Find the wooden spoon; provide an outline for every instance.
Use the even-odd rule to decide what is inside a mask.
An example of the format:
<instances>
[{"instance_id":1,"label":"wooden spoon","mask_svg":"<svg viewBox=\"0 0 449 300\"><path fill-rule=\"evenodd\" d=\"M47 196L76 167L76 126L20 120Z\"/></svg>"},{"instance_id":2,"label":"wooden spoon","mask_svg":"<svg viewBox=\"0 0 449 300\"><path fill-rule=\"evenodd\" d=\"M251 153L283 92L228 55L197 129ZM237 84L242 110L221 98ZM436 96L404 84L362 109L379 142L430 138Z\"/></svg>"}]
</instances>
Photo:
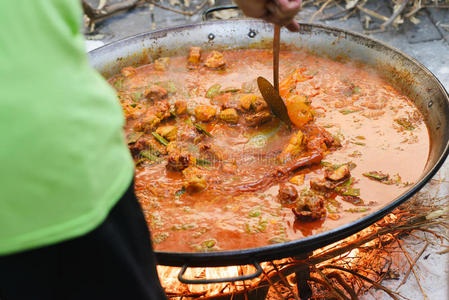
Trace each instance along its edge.
<instances>
[{"instance_id":1,"label":"wooden spoon","mask_svg":"<svg viewBox=\"0 0 449 300\"><path fill-rule=\"evenodd\" d=\"M264 99L272 111L274 115L290 127L292 123L289 118L288 114L287 109L284 102L279 93L279 62L280 40L280 31L281 27L278 25L274 25L273 52L273 76L274 86L266 79L262 77L258 77L257 81L259 89Z\"/></svg>"}]
</instances>

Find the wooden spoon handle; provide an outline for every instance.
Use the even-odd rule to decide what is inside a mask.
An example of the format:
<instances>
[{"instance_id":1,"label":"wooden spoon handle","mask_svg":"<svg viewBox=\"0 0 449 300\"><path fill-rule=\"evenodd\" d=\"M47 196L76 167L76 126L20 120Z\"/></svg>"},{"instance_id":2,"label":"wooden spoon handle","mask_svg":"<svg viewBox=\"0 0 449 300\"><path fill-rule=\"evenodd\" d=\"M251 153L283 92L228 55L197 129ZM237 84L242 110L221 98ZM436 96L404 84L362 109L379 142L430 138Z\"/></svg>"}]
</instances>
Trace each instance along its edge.
<instances>
[{"instance_id":1,"label":"wooden spoon handle","mask_svg":"<svg viewBox=\"0 0 449 300\"><path fill-rule=\"evenodd\" d=\"M279 93L279 62L280 42L280 34L281 26L276 24L274 26L273 51L273 85L277 93Z\"/></svg>"}]
</instances>

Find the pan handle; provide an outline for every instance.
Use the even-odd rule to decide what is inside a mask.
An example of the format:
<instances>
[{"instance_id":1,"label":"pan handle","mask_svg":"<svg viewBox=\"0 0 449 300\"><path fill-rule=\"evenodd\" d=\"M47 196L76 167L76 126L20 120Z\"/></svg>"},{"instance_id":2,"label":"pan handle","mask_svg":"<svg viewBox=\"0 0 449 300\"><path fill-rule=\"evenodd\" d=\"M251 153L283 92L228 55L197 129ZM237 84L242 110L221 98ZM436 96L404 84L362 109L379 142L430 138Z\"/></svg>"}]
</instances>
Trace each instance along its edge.
<instances>
[{"instance_id":1,"label":"pan handle","mask_svg":"<svg viewBox=\"0 0 449 300\"><path fill-rule=\"evenodd\" d=\"M256 272L252 274L245 275L234 277L225 278L205 279L187 279L183 277L186 271L189 266L186 264L184 265L178 275L178 280L183 283L186 284L211 284L227 282L231 282L248 280L253 279L261 275L262 273L262 268L258 262L253 262L252 265L256 268Z\"/></svg>"},{"instance_id":2,"label":"pan handle","mask_svg":"<svg viewBox=\"0 0 449 300\"><path fill-rule=\"evenodd\" d=\"M221 6L213 7L206 9L202 14L202 19L203 21L207 21L209 20L209 16L212 12L224 10L233 9L239 9L238 6L234 5L224 5L226 6Z\"/></svg>"}]
</instances>

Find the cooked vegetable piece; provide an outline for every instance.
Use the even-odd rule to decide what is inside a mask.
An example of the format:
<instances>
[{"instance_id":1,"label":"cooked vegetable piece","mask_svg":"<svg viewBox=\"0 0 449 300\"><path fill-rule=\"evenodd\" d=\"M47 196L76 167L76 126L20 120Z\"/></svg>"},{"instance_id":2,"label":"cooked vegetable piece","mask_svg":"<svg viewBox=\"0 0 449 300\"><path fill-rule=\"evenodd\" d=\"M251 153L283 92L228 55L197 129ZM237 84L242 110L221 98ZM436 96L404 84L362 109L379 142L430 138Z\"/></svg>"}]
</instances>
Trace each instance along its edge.
<instances>
[{"instance_id":1,"label":"cooked vegetable piece","mask_svg":"<svg viewBox=\"0 0 449 300\"><path fill-rule=\"evenodd\" d=\"M200 63L201 53L201 48L199 47L191 47L189 51L188 62L188 63L193 64L198 64Z\"/></svg>"},{"instance_id":2,"label":"cooked vegetable piece","mask_svg":"<svg viewBox=\"0 0 449 300\"><path fill-rule=\"evenodd\" d=\"M232 108L228 108L230 109L225 109L221 111L219 116L222 121L233 124L237 124L239 119L239 118L238 114L236 110Z\"/></svg>"},{"instance_id":3,"label":"cooked vegetable piece","mask_svg":"<svg viewBox=\"0 0 449 300\"><path fill-rule=\"evenodd\" d=\"M399 119L395 119L394 121L405 129L409 131L411 131L415 129L415 128L411 122L405 118L397 118Z\"/></svg>"},{"instance_id":4,"label":"cooked vegetable piece","mask_svg":"<svg viewBox=\"0 0 449 300\"><path fill-rule=\"evenodd\" d=\"M140 151L140 156L145 158L151 161L160 161L160 158L154 155L151 151L146 150L141 152Z\"/></svg>"},{"instance_id":5,"label":"cooked vegetable piece","mask_svg":"<svg viewBox=\"0 0 449 300\"><path fill-rule=\"evenodd\" d=\"M360 198L357 196L343 196L342 198L343 200L352 204L358 206L364 205L364 201Z\"/></svg>"},{"instance_id":6,"label":"cooked vegetable piece","mask_svg":"<svg viewBox=\"0 0 449 300\"><path fill-rule=\"evenodd\" d=\"M205 129L201 124L195 123L193 124L194 126L199 132L204 134L210 137L212 137L212 134Z\"/></svg>"},{"instance_id":7,"label":"cooked vegetable piece","mask_svg":"<svg viewBox=\"0 0 449 300\"><path fill-rule=\"evenodd\" d=\"M288 159L290 159L301 153L304 149L305 145L305 141L306 139L304 133L300 130L298 130L298 132L292 136L287 146L285 147L280 156L280 161L284 162Z\"/></svg>"},{"instance_id":8,"label":"cooked vegetable piece","mask_svg":"<svg viewBox=\"0 0 449 300\"><path fill-rule=\"evenodd\" d=\"M360 189L348 188L346 190L345 188L345 192L344 190L342 194L344 196L349 196L356 197L360 196Z\"/></svg>"},{"instance_id":9,"label":"cooked vegetable piece","mask_svg":"<svg viewBox=\"0 0 449 300\"><path fill-rule=\"evenodd\" d=\"M155 60L154 65L155 70L160 71L166 71L168 68L170 62L170 58L168 57L162 57Z\"/></svg>"},{"instance_id":10,"label":"cooked vegetable piece","mask_svg":"<svg viewBox=\"0 0 449 300\"><path fill-rule=\"evenodd\" d=\"M224 61L224 56L221 52L215 51L213 51L206 57L205 64L206 67L215 69L224 67L226 64L225 59Z\"/></svg>"},{"instance_id":11,"label":"cooked vegetable piece","mask_svg":"<svg viewBox=\"0 0 449 300\"><path fill-rule=\"evenodd\" d=\"M304 181L305 175L303 174L299 174L301 175L297 175L293 177L289 180L290 182L296 185L300 185L304 183Z\"/></svg>"},{"instance_id":12,"label":"cooked vegetable piece","mask_svg":"<svg viewBox=\"0 0 449 300\"><path fill-rule=\"evenodd\" d=\"M212 164L212 162L208 160L199 158L196 159L196 164L200 166L208 166Z\"/></svg>"},{"instance_id":13,"label":"cooked vegetable piece","mask_svg":"<svg viewBox=\"0 0 449 300\"><path fill-rule=\"evenodd\" d=\"M164 241L169 237L169 233L165 232L158 234L152 238L152 241L156 244L162 243Z\"/></svg>"},{"instance_id":14,"label":"cooked vegetable piece","mask_svg":"<svg viewBox=\"0 0 449 300\"><path fill-rule=\"evenodd\" d=\"M167 146L169 142L163 137L158 134L159 133L153 132L152 133L152 134L157 141L158 141L165 146Z\"/></svg>"},{"instance_id":15,"label":"cooked vegetable piece","mask_svg":"<svg viewBox=\"0 0 449 300\"><path fill-rule=\"evenodd\" d=\"M195 115L196 119L203 122L207 122L211 120L215 117L216 113L216 108L212 106L208 105L198 105L195 109Z\"/></svg>"},{"instance_id":16,"label":"cooked vegetable piece","mask_svg":"<svg viewBox=\"0 0 449 300\"><path fill-rule=\"evenodd\" d=\"M195 193L200 192L207 188L207 183L206 179L204 175L200 173L198 169L193 167L190 167L183 170L183 174L185 178L184 185L184 187L188 193Z\"/></svg>"},{"instance_id":17,"label":"cooked vegetable piece","mask_svg":"<svg viewBox=\"0 0 449 300\"><path fill-rule=\"evenodd\" d=\"M207 98L213 98L218 95L220 94L221 85L217 83L213 85L207 90L206 95Z\"/></svg>"},{"instance_id":18,"label":"cooked vegetable piece","mask_svg":"<svg viewBox=\"0 0 449 300\"><path fill-rule=\"evenodd\" d=\"M293 95L287 99L286 104L288 112L290 119L295 126L302 128L306 124L314 119L314 113L310 105L310 103L305 96Z\"/></svg>"},{"instance_id":19,"label":"cooked vegetable piece","mask_svg":"<svg viewBox=\"0 0 449 300\"><path fill-rule=\"evenodd\" d=\"M369 172L363 173L364 176L377 181L382 181L387 180L389 179L389 175L378 171L371 171Z\"/></svg>"}]
</instances>

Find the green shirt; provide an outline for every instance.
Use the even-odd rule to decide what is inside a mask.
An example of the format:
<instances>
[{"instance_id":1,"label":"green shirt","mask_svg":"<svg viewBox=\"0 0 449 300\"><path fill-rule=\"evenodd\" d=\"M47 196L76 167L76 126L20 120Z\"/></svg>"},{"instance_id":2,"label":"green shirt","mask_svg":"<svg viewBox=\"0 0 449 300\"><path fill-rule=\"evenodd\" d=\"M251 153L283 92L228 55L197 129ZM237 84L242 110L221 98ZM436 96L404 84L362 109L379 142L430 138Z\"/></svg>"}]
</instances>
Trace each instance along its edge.
<instances>
[{"instance_id":1,"label":"green shirt","mask_svg":"<svg viewBox=\"0 0 449 300\"><path fill-rule=\"evenodd\" d=\"M82 11L78 0L0 0L0 209L0 255L8 254L58 242L82 235L92 230L100 224L130 184L133 174L133 163L125 143L122 129L124 121L121 108L113 90L89 65L85 51L83 37L80 32Z\"/></svg>"}]
</instances>

